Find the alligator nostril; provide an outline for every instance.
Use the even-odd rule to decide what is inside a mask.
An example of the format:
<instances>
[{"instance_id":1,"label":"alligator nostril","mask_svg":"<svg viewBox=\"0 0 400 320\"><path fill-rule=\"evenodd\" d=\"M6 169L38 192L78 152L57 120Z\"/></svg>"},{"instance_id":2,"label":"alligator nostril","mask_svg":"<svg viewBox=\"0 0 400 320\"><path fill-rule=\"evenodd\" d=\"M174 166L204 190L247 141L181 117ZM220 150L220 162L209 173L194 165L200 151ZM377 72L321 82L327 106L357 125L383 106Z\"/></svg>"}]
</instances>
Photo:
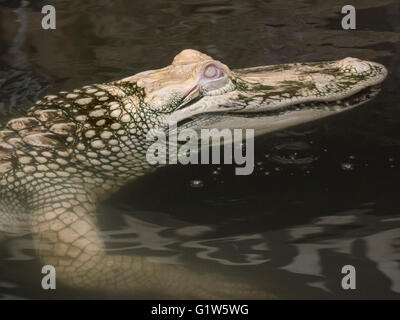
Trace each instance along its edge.
<instances>
[{"instance_id":1,"label":"alligator nostril","mask_svg":"<svg viewBox=\"0 0 400 320\"><path fill-rule=\"evenodd\" d=\"M360 73L362 73L370 70L371 69L371 65L367 61L363 61L359 59L349 57L339 61L339 67L342 69L348 69L355 70L355 72Z\"/></svg>"}]
</instances>

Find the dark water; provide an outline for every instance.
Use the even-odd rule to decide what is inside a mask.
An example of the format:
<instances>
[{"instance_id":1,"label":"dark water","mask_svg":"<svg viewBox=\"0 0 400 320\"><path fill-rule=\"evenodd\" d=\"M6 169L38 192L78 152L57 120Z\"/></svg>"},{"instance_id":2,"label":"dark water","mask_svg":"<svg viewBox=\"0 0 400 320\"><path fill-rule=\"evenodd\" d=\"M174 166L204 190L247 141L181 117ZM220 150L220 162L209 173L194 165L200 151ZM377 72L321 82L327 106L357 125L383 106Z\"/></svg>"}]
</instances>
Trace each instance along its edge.
<instances>
[{"instance_id":1,"label":"dark water","mask_svg":"<svg viewBox=\"0 0 400 320\"><path fill-rule=\"evenodd\" d=\"M0 0L0 107L2 121L19 112L43 92L55 92L87 84L118 79L144 70L167 66L176 53L185 48L199 49L233 68L292 62L334 60L350 56L381 62L389 69L389 76L379 97L369 104L339 116L258 138L256 142L256 168L252 176L236 176L231 166L169 166L138 180L101 206L99 215L108 251L134 255L146 255L153 261L182 264L194 270L216 272L254 283L280 298L400 298L400 96L398 83L400 79L400 1L357 1L357 31L342 31L340 9L347 1L199 1L69 1L55 0L51 2L57 8L57 31L43 31L40 26L42 1L21 2ZM50 293L40 289L40 265L35 257L31 239L27 236L22 238L4 239L0 246L0 298L89 298L95 295L62 288ZM341 267L350 264L357 270L357 289L345 291L341 286ZM194 189L192 181L201 181L202 187Z\"/></svg>"}]
</instances>

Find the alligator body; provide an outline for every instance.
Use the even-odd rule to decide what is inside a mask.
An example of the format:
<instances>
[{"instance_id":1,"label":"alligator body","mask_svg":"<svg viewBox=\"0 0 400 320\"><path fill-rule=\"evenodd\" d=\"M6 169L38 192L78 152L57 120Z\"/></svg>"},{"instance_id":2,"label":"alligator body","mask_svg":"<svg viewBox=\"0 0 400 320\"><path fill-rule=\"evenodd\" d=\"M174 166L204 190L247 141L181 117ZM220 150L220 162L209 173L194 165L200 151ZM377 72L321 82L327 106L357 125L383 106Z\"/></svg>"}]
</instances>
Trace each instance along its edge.
<instances>
[{"instance_id":1,"label":"alligator body","mask_svg":"<svg viewBox=\"0 0 400 320\"><path fill-rule=\"evenodd\" d=\"M171 65L162 69L144 72L121 80L105 84L89 85L72 91L46 96L32 107L25 117L10 120L0 134L0 231L10 235L28 232L32 234L38 255L43 263L55 266L58 280L77 288L123 291L138 293L155 292L162 296L206 298L230 297L237 298L267 297L263 293L246 284L241 284L218 276L195 274L181 267L152 263L142 257L110 255L106 253L97 224L96 207L99 202L128 182L154 168L146 162L146 134L151 128L166 129L169 123L178 122L178 128L255 128L258 133L269 132L338 113L369 101L379 90L377 86L386 78L386 69L381 64L350 58L337 61L258 67L231 71L227 66L196 50L184 50L175 57Z\"/></svg>"}]
</instances>

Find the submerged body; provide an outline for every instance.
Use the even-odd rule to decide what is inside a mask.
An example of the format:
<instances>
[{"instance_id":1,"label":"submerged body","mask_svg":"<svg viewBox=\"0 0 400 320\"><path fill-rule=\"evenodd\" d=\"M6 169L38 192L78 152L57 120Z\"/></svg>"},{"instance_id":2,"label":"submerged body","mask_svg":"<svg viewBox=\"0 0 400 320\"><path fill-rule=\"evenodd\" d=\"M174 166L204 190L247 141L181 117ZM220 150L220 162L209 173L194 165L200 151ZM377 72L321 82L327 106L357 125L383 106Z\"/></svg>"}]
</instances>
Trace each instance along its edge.
<instances>
[{"instance_id":1,"label":"submerged body","mask_svg":"<svg viewBox=\"0 0 400 320\"><path fill-rule=\"evenodd\" d=\"M179 130L185 128L253 128L261 134L331 115L359 105L371 99L380 90L376 87L386 78L386 69L380 64L348 58L339 61L260 67L231 71L227 66L196 50L185 50L175 57L171 65L162 69L144 72L112 83L86 86L72 91L45 97L31 108L25 117L11 120L0 133L0 231L7 234L32 233L38 255L44 263L56 266L58 280L75 287L137 293L154 292L161 296L205 298L231 297L236 298L255 298L268 296L248 285L236 283L215 275L199 275L180 267L151 263L143 257L110 255L106 253L97 224L96 207L100 201L136 177L146 174L153 168L146 160L146 151L151 142L145 141L148 130L167 128L171 122L176 122Z\"/></svg>"}]
</instances>

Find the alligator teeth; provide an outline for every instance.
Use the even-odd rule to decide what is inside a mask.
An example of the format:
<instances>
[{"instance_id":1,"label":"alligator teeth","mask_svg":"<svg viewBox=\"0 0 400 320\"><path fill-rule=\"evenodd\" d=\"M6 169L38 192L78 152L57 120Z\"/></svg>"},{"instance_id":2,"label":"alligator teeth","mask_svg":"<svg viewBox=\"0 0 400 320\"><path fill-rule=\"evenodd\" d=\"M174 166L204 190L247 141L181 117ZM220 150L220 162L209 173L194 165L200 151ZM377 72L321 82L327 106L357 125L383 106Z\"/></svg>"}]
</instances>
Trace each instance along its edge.
<instances>
[{"instance_id":1,"label":"alligator teeth","mask_svg":"<svg viewBox=\"0 0 400 320\"><path fill-rule=\"evenodd\" d=\"M380 86L371 86L369 89L373 92L379 92L380 90Z\"/></svg>"},{"instance_id":2,"label":"alligator teeth","mask_svg":"<svg viewBox=\"0 0 400 320\"><path fill-rule=\"evenodd\" d=\"M335 106L333 109L336 111L338 111L342 110L341 106Z\"/></svg>"}]
</instances>

